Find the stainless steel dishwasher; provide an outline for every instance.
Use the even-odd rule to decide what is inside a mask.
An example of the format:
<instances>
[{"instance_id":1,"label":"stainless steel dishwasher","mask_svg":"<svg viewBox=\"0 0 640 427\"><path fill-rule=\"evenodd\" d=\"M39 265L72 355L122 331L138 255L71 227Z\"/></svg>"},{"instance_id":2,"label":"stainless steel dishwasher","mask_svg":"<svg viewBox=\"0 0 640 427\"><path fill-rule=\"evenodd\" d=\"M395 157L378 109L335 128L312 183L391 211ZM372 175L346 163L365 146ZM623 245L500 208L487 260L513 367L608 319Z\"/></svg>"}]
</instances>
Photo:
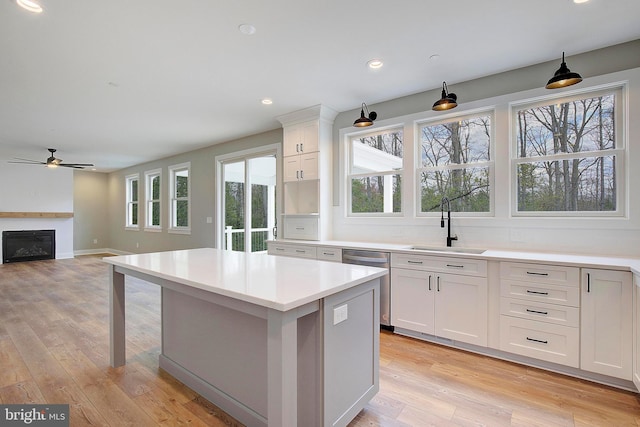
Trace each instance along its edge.
<instances>
[{"instance_id":1,"label":"stainless steel dishwasher","mask_svg":"<svg viewBox=\"0 0 640 427\"><path fill-rule=\"evenodd\" d=\"M380 324L387 329L391 329L390 318L390 253L386 252L350 249L343 249L342 254L342 263L369 266L384 268L388 269L388 274L380 278Z\"/></svg>"}]
</instances>

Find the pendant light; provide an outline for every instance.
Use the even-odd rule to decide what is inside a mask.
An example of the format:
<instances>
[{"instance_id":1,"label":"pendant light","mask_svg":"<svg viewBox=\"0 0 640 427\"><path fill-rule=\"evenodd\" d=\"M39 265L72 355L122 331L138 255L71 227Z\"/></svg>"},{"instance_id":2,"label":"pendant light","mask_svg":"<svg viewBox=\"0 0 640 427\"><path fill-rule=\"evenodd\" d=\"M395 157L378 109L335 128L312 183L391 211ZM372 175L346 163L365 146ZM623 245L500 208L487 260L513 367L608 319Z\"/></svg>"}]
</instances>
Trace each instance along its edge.
<instances>
[{"instance_id":1,"label":"pendant light","mask_svg":"<svg viewBox=\"0 0 640 427\"><path fill-rule=\"evenodd\" d=\"M453 93L448 93L448 88L445 81L443 82L442 93L441 98L432 105L432 110L437 111L443 111L455 108L458 104L457 103L457 95Z\"/></svg>"},{"instance_id":2,"label":"pendant light","mask_svg":"<svg viewBox=\"0 0 640 427\"><path fill-rule=\"evenodd\" d=\"M563 51L562 58L562 62L560 68L555 72L553 77L550 79L545 87L548 89L555 89L570 86L578 83L582 81L582 77L578 73L572 72L570 70L567 66L565 60L565 54Z\"/></svg>"},{"instance_id":3,"label":"pendant light","mask_svg":"<svg viewBox=\"0 0 640 427\"><path fill-rule=\"evenodd\" d=\"M374 111L369 112L369 111L364 101L362 104L361 115L358 119L354 121L353 126L356 127L365 127L373 125L373 121L377 119L377 113ZM365 116L365 109L367 112L367 116Z\"/></svg>"}]
</instances>

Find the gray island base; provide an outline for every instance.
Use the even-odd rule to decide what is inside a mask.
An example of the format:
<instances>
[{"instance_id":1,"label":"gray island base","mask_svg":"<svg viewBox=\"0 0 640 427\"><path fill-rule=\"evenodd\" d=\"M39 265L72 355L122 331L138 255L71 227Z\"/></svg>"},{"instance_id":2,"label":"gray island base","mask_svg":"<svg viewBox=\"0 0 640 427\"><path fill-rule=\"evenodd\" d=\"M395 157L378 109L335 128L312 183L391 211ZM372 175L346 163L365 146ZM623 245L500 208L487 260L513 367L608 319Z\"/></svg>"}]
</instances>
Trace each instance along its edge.
<instances>
[{"instance_id":1,"label":"gray island base","mask_svg":"<svg viewBox=\"0 0 640 427\"><path fill-rule=\"evenodd\" d=\"M196 249L104 258L110 264L111 280L110 292L111 366L125 365L125 321L124 300L125 276L133 276L162 287L162 344L160 367L247 426L346 426L379 390L379 278L387 272L378 268L272 256L265 254L248 254L210 249Z\"/></svg>"}]
</instances>

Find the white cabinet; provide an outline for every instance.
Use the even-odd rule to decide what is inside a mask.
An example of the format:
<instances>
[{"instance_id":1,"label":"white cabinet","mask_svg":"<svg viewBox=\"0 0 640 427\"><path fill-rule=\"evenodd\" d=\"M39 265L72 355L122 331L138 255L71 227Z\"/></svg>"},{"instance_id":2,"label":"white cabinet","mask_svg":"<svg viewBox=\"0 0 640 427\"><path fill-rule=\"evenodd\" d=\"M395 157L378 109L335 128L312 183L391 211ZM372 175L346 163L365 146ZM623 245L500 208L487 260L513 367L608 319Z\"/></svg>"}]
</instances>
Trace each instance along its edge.
<instances>
[{"instance_id":1,"label":"white cabinet","mask_svg":"<svg viewBox=\"0 0 640 427\"><path fill-rule=\"evenodd\" d=\"M393 326L457 341L483 346L487 346L487 284L485 260L399 254L392 253L391 284L391 322Z\"/></svg>"},{"instance_id":2,"label":"white cabinet","mask_svg":"<svg viewBox=\"0 0 640 427\"><path fill-rule=\"evenodd\" d=\"M319 151L319 126L317 120L308 121L294 124L286 127L283 132L284 136L285 144L283 148L283 154L285 157L314 152Z\"/></svg>"},{"instance_id":3,"label":"white cabinet","mask_svg":"<svg viewBox=\"0 0 640 427\"><path fill-rule=\"evenodd\" d=\"M282 218L283 230L282 237L286 239L321 240L330 238L330 216L332 204L331 172L332 158L332 125L337 112L323 106L319 105L277 117L283 126L283 214ZM315 230L313 234L297 232L299 219L303 215L314 216Z\"/></svg>"},{"instance_id":4,"label":"white cabinet","mask_svg":"<svg viewBox=\"0 0 640 427\"><path fill-rule=\"evenodd\" d=\"M574 267L542 264L511 262L500 262L500 350L578 368L580 359L580 270Z\"/></svg>"},{"instance_id":5,"label":"white cabinet","mask_svg":"<svg viewBox=\"0 0 640 427\"><path fill-rule=\"evenodd\" d=\"M633 298L632 276L630 272L592 269L582 269L582 288L581 292L582 300L581 343L581 369L627 380L632 380L632 320Z\"/></svg>"},{"instance_id":6,"label":"white cabinet","mask_svg":"<svg viewBox=\"0 0 640 427\"><path fill-rule=\"evenodd\" d=\"M284 158L284 172L283 179L285 182L289 182L305 180L313 180L318 179L318 164L319 160L318 151L306 154L296 155Z\"/></svg>"},{"instance_id":7,"label":"white cabinet","mask_svg":"<svg viewBox=\"0 0 640 427\"><path fill-rule=\"evenodd\" d=\"M634 305L633 316L634 320L633 325L633 343L634 347L633 352L633 381L637 389L640 390L640 276L634 274L633 281L633 297Z\"/></svg>"}]
</instances>

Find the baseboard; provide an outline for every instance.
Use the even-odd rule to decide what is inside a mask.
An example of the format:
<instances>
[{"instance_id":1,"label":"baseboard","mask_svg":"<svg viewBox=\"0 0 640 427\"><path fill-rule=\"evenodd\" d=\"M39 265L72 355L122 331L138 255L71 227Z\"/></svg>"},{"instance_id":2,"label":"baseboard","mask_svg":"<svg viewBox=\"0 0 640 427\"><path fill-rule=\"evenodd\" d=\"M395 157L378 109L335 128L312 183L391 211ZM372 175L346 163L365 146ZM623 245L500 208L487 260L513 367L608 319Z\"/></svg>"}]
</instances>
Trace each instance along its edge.
<instances>
[{"instance_id":1,"label":"baseboard","mask_svg":"<svg viewBox=\"0 0 640 427\"><path fill-rule=\"evenodd\" d=\"M75 250L72 257L74 256L91 255L101 254L124 255L130 255L134 253L114 249L110 248L96 248L98 249Z\"/></svg>"}]
</instances>

